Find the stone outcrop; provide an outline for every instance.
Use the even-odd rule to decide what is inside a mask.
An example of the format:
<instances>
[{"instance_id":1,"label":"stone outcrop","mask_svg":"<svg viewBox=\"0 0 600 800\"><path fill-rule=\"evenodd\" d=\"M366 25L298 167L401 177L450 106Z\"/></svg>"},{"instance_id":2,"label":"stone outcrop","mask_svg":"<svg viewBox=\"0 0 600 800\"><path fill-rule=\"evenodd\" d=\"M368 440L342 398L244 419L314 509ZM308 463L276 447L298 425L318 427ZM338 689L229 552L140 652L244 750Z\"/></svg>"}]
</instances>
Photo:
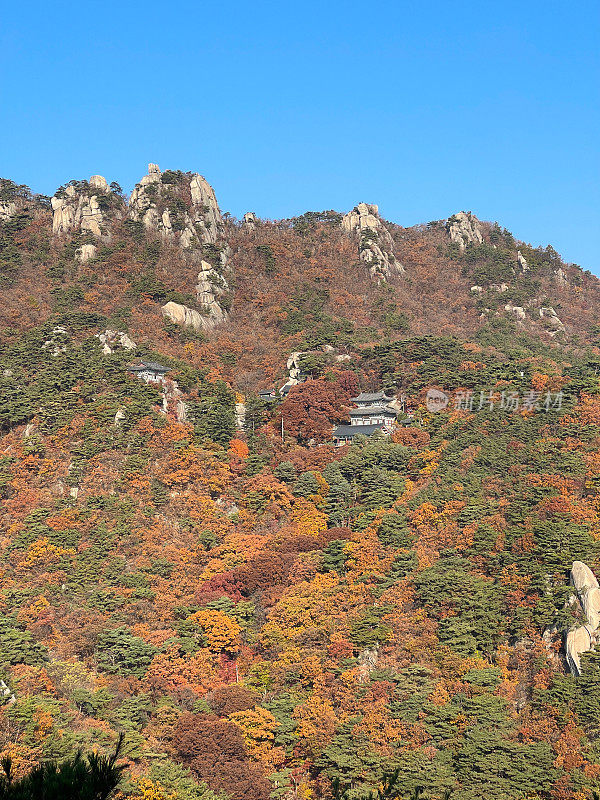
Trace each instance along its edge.
<instances>
[{"instance_id":1,"label":"stone outcrop","mask_svg":"<svg viewBox=\"0 0 600 800\"><path fill-rule=\"evenodd\" d=\"M553 307L542 307L539 308L539 315L549 329L549 335L553 337L557 335L557 334L566 330L564 325L556 313Z\"/></svg>"},{"instance_id":2,"label":"stone outcrop","mask_svg":"<svg viewBox=\"0 0 600 800\"><path fill-rule=\"evenodd\" d=\"M96 256L97 252L97 247L93 244L89 243L83 245L77 249L75 255L77 259L80 263L86 263L91 260Z\"/></svg>"},{"instance_id":3,"label":"stone outcrop","mask_svg":"<svg viewBox=\"0 0 600 800\"><path fill-rule=\"evenodd\" d=\"M217 243L221 233L222 219L214 191L202 175L178 173L175 182L163 183L163 175L157 164L148 164L148 175L142 178L133 191L129 200L129 214L134 221L141 221L146 229L155 230L164 238L172 241L185 249Z\"/></svg>"},{"instance_id":4,"label":"stone outcrop","mask_svg":"<svg viewBox=\"0 0 600 800\"><path fill-rule=\"evenodd\" d=\"M202 175L178 172L162 173L157 164L148 164L148 173L136 186L129 200L129 213L132 219L142 223L146 229L155 231L164 239L181 248L185 256L195 262L200 261L201 268L197 278L196 297L201 308L196 310L175 302L169 302L162 307L162 314L176 324L191 326L197 330L210 330L227 318L227 313L220 299L230 289L224 274L228 265L230 250L223 237L223 222L214 191ZM219 262L216 267L201 258L206 246L216 246L219 251Z\"/></svg>"},{"instance_id":5,"label":"stone outcrop","mask_svg":"<svg viewBox=\"0 0 600 800\"><path fill-rule=\"evenodd\" d=\"M581 675L580 655L593 649L599 637L597 632L600 625L600 586L595 576L588 566L582 562L576 560L571 567L570 584L574 587L576 594L572 595L570 602L572 606L578 604L584 615L584 624L578 627L574 627L567 633L565 646L567 662L573 675Z\"/></svg>"},{"instance_id":6,"label":"stone outcrop","mask_svg":"<svg viewBox=\"0 0 600 800\"><path fill-rule=\"evenodd\" d=\"M117 348L122 348L129 351L135 349L137 345L130 338L125 332L108 329L96 335L102 345L103 354L107 355L112 354Z\"/></svg>"},{"instance_id":7,"label":"stone outcrop","mask_svg":"<svg viewBox=\"0 0 600 800\"><path fill-rule=\"evenodd\" d=\"M172 413L176 417L177 421L184 424L189 421L188 406L184 399L184 394L179 388L177 382L167 378L162 385L162 410L164 414Z\"/></svg>"},{"instance_id":8,"label":"stone outcrop","mask_svg":"<svg viewBox=\"0 0 600 800\"><path fill-rule=\"evenodd\" d=\"M570 284L568 274L560 267L555 270L553 274L556 281L559 285L563 286L567 286Z\"/></svg>"},{"instance_id":9,"label":"stone outcrop","mask_svg":"<svg viewBox=\"0 0 600 800\"><path fill-rule=\"evenodd\" d=\"M529 267L527 262L525 258L520 251L517 251L517 259L523 273L525 273L529 271Z\"/></svg>"},{"instance_id":10,"label":"stone outcrop","mask_svg":"<svg viewBox=\"0 0 600 800\"><path fill-rule=\"evenodd\" d=\"M513 305L512 303L507 303L504 307L505 310L516 317L518 321L524 321L526 318L526 312L524 308L520 306Z\"/></svg>"},{"instance_id":11,"label":"stone outcrop","mask_svg":"<svg viewBox=\"0 0 600 800\"><path fill-rule=\"evenodd\" d=\"M242 227L246 230L251 231L255 229L257 222L257 218L254 212L246 212L243 217Z\"/></svg>"},{"instance_id":12,"label":"stone outcrop","mask_svg":"<svg viewBox=\"0 0 600 800\"><path fill-rule=\"evenodd\" d=\"M235 417L236 429L243 430L245 422L246 414L246 406L244 401L238 400L235 405Z\"/></svg>"},{"instance_id":13,"label":"stone outcrop","mask_svg":"<svg viewBox=\"0 0 600 800\"><path fill-rule=\"evenodd\" d=\"M51 204L53 212L53 233L62 234L79 230L90 233L97 237L102 236L102 225L104 221L104 216L99 199L102 195L108 195L111 191L106 180L102 176L94 175L88 182L72 183L60 190L51 200Z\"/></svg>"},{"instance_id":14,"label":"stone outcrop","mask_svg":"<svg viewBox=\"0 0 600 800\"><path fill-rule=\"evenodd\" d=\"M479 245L483 242L483 235L479 220L473 214L461 211L449 218L446 225L451 241L457 244L462 252L468 243Z\"/></svg>"},{"instance_id":15,"label":"stone outcrop","mask_svg":"<svg viewBox=\"0 0 600 800\"><path fill-rule=\"evenodd\" d=\"M402 274L406 271L403 266L394 255L394 247L392 238L388 230L383 224L378 213L378 205L359 203L354 209L342 217L342 229L349 234L355 234L358 238L359 257L368 267L370 276L379 283L395 275Z\"/></svg>"},{"instance_id":16,"label":"stone outcrop","mask_svg":"<svg viewBox=\"0 0 600 800\"><path fill-rule=\"evenodd\" d=\"M6 221L12 218L16 214L17 210L17 204L13 201L6 201L4 202L0 202L0 221Z\"/></svg>"},{"instance_id":17,"label":"stone outcrop","mask_svg":"<svg viewBox=\"0 0 600 800\"><path fill-rule=\"evenodd\" d=\"M555 337L557 334L566 332L566 328L556 313L553 307L539 305L539 299L534 298L524 306L519 306L509 302L504 305L504 310L514 317L518 323L522 325L528 319L528 312L532 322L536 317L542 322L547 334L551 337ZM490 286L499 292L506 291L501 288L506 284L495 285ZM481 287L472 287L470 291L478 291ZM486 309L487 313L491 309Z\"/></svg>"},{"instance_id":18,"label":"stone outcrop","mask_svg":"<svg viewBox=\"0 0 600 800\"><path fill-rule=\"evenodd\" d=\"M302 351L295 351L297 352L292 352L288 358L286 366L288 372L289 380L297 382L303 375L301 365L301 358L305 353Z\"/></svg>"},{"instance_id":19,"label":"stone outcrop","mask_svg":"<svg viewBox=\"0 0 600 800\"><path fill-rule=\"evenodd\" d=\"M55 326L48 337L42 345L42 349L50 351L52 355L56 357L67 350L67 343L71 340L67 330L62 326Z\"/></svg>"},{"instance_id":20,"label":"stone outcrop","mask_svg":"<svg viewBox=\"0 0 600 800\"><path fill-rule=\"evenodd\" d=\"M13 705L16 701L15 694L11 690L4 680L0 680L0 696L2 700L0 704L4 705L9 706Z\"/></svg>"},{"instance_id":21,"label":"stone outcrop","mask_svg":"<svg viewBox=\"0 0 600 800\"><path fill-rule=\"evenodd\" d=\"M229 288L226 279L212 267L211 264L203 260L201 263L201 270L198 274L198 282L196 286L196 298L201 305L203 310L201 312L205 319L204 329L209 329L222 322L227 318L227 313L218 302L218 298L228 291Z\"/></svg>"}]
</instances>

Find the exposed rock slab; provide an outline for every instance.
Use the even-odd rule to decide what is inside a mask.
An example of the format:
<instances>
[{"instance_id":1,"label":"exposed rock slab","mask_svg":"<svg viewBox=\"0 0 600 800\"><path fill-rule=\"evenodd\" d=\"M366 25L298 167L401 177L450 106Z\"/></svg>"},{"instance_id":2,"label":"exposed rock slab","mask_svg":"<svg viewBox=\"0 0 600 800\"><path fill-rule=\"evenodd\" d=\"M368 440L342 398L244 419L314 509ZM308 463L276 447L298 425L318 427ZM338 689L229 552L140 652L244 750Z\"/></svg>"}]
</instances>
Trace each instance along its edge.
<instances>
[{"instance_id":1,"label":"exposed rock slab","mask_svg":"<svg viewBox=\"0 0 600 800\"><path fill-rule=\"evenodd\" d=\"M170 301L161 308L162 315L174 323L180 325L191 327L198 331L207 331L212 329L218 324L226 319L226 314L216 302L205 314L184 305Z\"/></svg>"},{"instance_id":2,"label":"exposed rock slab","mask_svg":"<svg viewBox=\"0 0 600 800\"><path fill-rule=\"evenodd\" d=\"M529 271L529 267L527 262L525 258L520 251L517 251L517 259L523 273L525 273Z\"/></svg>"},{"instance_id":3,"label":"exposed rock slab","mask_svg":"<svg viewBox=\"0 0 600 800\"><path fill-rule=\"evenodd\" d=\"M573 675L581 675L581 665L580 658L583 653L593 650L597 641L597 632L600 625L600 586L594 574L586 564L576 560L572 566L570 578L570 582L576 593L571 599L571 603L579 602L586 622L581 626L572 628L567 634L565 646L567 661Z\"/></svg>"},{"instance_id":4,"label":"exposed rock slab","mask_svg":"<svg viewBox=\"0 0 600 800\"><path fill-rule=\"evenodd\" d=\"M16 214L17 210L17 204L13 201L7 201L5 202L0 202L0 221L6 221L12 218Z\"/></svg>"}]
</instances>

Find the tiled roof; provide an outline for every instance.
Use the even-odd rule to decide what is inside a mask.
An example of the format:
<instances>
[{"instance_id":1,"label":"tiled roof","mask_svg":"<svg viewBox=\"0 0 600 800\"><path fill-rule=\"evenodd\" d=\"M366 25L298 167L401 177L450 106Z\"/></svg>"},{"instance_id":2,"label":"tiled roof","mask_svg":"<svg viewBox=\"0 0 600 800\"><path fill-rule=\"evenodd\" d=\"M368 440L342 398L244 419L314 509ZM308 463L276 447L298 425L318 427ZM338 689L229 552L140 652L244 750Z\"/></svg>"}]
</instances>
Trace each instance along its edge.
<instances>
[{"instance_id":1,"label":"tiled roof","mask_svg":"<svg viewBox=\"0 0 600 800\"><path fill-rule=\"evenodd\" d=\"M393 409L385 406L374 405L370 406L365 406L354 409L350 409L349 416L374 415L378 415L383 414L397 416L397 412Z\"/></svg>"},{"instance_id":2,"label":"tiled roof","mask_svg":"<svg viewBox=\"0 0 600 800\"><path fill-rule=\"evenodd\" d=\"M374 425L340 425L335 428L333 434L333 438L341 438L352 437L358 435L370 435L384 426L381 422Z\"/></svg>"},{"instance_id":3,"label":"tiled roof","mask_svg":"<svg viewBox=\"0 0 600 800\"><path fill-rule=\"evenodd\" d=\"M361 392L357 397L351 399L352 402L375 402L385 400L389 401L393 397L386 395L385 391L381 390L374 393Z\"/></svg>"},{"instance_id":4,"label":"tiled roof","mask_svg":"<svg viewBox=\"0 0 600 800\"><path fill-rule=\"evenodd\" d=\"M136 364L131 365L128 370L136 372L147 370L157 372L161 372L165 373L169 371L169 367L166 367L158 362L148 361L142 360Z\"/></svg>"}]
</instances>

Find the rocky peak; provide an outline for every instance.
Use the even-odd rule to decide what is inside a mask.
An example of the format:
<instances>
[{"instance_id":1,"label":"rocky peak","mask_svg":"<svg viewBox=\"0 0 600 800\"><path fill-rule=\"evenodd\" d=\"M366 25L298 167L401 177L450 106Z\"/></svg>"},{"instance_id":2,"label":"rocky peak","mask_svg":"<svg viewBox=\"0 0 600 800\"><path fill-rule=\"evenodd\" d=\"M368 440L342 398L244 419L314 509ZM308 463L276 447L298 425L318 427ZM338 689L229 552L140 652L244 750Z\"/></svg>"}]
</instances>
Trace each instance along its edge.
<instances>
[{"instance_id":1,"label":"rocky peak","mask_svg":"<svg viewBox=\"0 0 600 800\"><path fill-rule=\"evenodd\" d=\"M93 189L106 193L111 190L106 180L103 176L99 175L92 175L89 180L89 186Z\"/></svg>"},{"instance_id":2,"label":"rocky peak","mask_svg":"<svg viewBox=\"0 0 600 800\"><path fill-rule=\"evenodd\" d=\"M368 267L370 276L379 283L394 275L405 273L404 266L395 258L393 241L388 229L383 225L378 212L378 206L373 204L360 203L342 218L342 229L349 234L355 234L358 238L359 257Z\"/></svg>"},{"instance_id":3,"label":"rocky peak","mask_svg":"<svg viewBox=\"0 0 600 800\"><path fill-rule=\"evenodd\" d=\"M242 225L244 229L250 231L256 229L257 218L255 212L246 212L243 217L243 221Z\"/></svg>"},{"instance_id":4,"label":"rocky peak","mask_svg":"<svg viewBox=\"0 0 600 800\"><path fill-rule=\"evenodd\" d=\"M446 225L451 241L457 244L462 252L465 248L467 243L480 244L483 242L483 235L480 223L476 216L468 212L461 211L455 214L448 219Z\"/></svg>"},{"instance_id":5,"label":"rocky peak","mask_svg":"<svg viewBox=\"0 0 600 800\"><path fill-rule=\"evenodd\" d=\"M78 230L90 233L97 237L102 236L102 227L105 217L105 211L108 205L106 201L108 195L113 195L105 178L99 175L94 175L87 181L73 181L65 187L61 187L51 199L51 204L53 212L53 233L62 234Z\"/></svg>"},{"instance_id":6,"label":"rocky peak","mask_svg":"<svg viewBox=\"0 0 600 800\"><path fill-rule=\"evenodd\" d=\"M197 173L192 174L172 171L161 172L157 164L148 164L148 172L136 186L129 200L129 212L132 219L141 221L147 230L155 230L163 237L174 242L184 249L190 249L196 245L215 244L220 238L222 226L222 219L214 191L205 178Z\"/></svg>"},{"instance_id":7,"label":"rocky peak","mask_svg":"<svg viewBox=\"0 0 600 800\"><path fill-rule=\"evenodd\" d=\"M163 315L175 324L190 326L198 330L210 330L228 317L221 298L229 289L227 281L222 272L227 269L230 250L223 236L223 222L214 190L202 175L195 173L186 173L168 170L162 173L157 164L148 164L148 173L136 186L129 200L129 214L133 220L142 222L146 230L154 230L163 238L180 247L187 257L201 261L196 288L196 298L202 309L197 310L172 301L165 304L162 308ZM218 263L214 266L202 258L205 246L215 246L219 249Z\"/></svg>"}]
</instances>

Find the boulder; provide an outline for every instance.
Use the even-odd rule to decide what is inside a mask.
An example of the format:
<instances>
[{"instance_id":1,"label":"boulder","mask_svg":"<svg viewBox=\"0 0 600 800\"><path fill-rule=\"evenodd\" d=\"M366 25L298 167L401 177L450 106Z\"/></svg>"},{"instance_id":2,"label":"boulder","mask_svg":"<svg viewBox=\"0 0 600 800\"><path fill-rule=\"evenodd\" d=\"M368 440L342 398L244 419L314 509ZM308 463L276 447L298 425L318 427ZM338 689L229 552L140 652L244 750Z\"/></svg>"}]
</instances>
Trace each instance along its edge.
<instances>
[{"instance_id":1,"label":"boulder","mask_svg":"<svg viewBox=\"0 0 600 800\"><path fill-rule=\"evenodd\" d=\"M216 302L208 311L208 313L201 313L184 305L169 301L161 309L162 314L172 322L181 325L191 327L198 331L203 330L211 330L218 324L226 319L226 314Z\"/></svg>"},{"instance_id":2,"label":"boulder","mask_svg":"<svg viewBox=\"0 0 600 800\"><path fill-rule=\"evenodd\" d=\"M446 224L446 227L452 242L457 243L461 251L463 251L467 243L480 244L483 242L483 236L479 221L476 217L469 212L460 211L449 218Z\"/></svg>"},{"instance_id":3,"label":"boulder","mask_svg":"<svg viewBox=\"0 0 600 800\"><path fill-rule=\"evenodd\" d=\"M89 184L91 188L99 190L101 192L106 192L110 191L109 185L104 177L100 175L95 175L90 177Z\"/></svg>"},{"instance_id":4,"label":"boulder","mask_svg":"<svg viewBox=\"0 0 600 800\"><path fill-rule=\"evenodd\" d=\"M506 311L512 314L516 317L518 321L523 322L526 318L526 312L524 308L520 306L513 305L512 303L508 303L503 307Z\"/></svg>"}]
</instances>

